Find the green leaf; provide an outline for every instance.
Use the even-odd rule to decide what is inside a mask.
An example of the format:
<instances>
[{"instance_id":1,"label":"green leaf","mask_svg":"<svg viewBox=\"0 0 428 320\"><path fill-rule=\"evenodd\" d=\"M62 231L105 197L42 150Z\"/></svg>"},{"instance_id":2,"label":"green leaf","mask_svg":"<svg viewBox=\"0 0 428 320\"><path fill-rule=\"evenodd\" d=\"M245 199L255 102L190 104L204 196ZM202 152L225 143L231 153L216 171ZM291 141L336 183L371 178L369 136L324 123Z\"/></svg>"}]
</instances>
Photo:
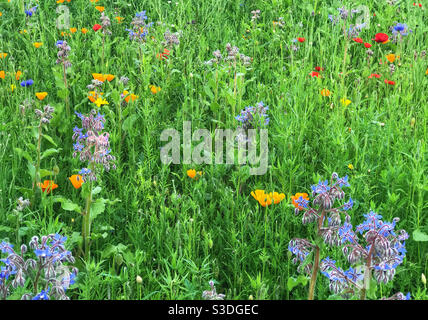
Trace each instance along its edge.
<instances>
[{"instance_id":1,"label":"green leaf","mask_svg":"<svg viewBox=\"0 0 428 320\"><path fill-rule=\"evenodd\" d=\"M136 120L137 120L138 116L134 114L133 114L124 121L122 125L122 129L125 131L131 131L132 128L133 130L133 125Z\"/></svg>"},{"instance_id":2,"label":"green leaf","mask_svg":"<svg viewBox=\"0 0 428 320\"><path fill-rule=\"evenodd\" d=\"M416 241L420 242L424 242L428 241L428 235L418 229L417 229L413 231L413 239Z\"/></svg>"},{"instance_id":3,"label":"green leaf","mask_svg":"<svg viewBox=\"0 0 428 320\"><path fill-rule=\"evenodd\" d=\"M35 167L32 163L28 162L27 164L28 172L30 175L32 179L33 180L34 180L36 171Z\"/></svg>"},{"instance_id":4,"label":"green leaf","mask_svg":"<svg viewBox=\"0 0 428 320\"><path fill-rule=\"evenodd\" d=\"M48 149L43 152L41 156L41 160L54 154L60 152L58 151L62 149L57 150L59 149L49 148L51 149Z\"/></svg>"},{"instance_id":5,"label":"green leaf","mask_svg":"<svg viewBox=\"0 0 428 320\"><path fill-rule=\"evenodd\" d=\"M99 186L98 186L92 190L92 195L95 195L101 192L102 188Z\"/></svg>"},{"instance_id":6,"label":"green leaf","mask_svg":"<svg viewBox=\"0 0 428 320\"><path fill-rule=\"evenodd\" d=\"M44 134L41 136L47 140L56 147L57 147L57 145L51 137L47 135Z\"/></svg>"},{"instance_id":7,"label":"green leaf","mask_svg":"<svg viewBox=\"0 0 428 320\"><path fill-rule=\"evenodd\" d=\"M92 222L99 214L103 213L105 209L105 205L108 200L101 198L100 198L91 204L91 207L90 216Z\"/></svg>"},{"instance_id":8,"label":"green leaf","mask_svg":"<svg viewBox=\"0 0 428 320\"><path fill-rule=\"evenodd\" d=\"M299 281L296 281L298 280L292 277L289 277L287 283L287 287L289 291L292 291L294 288L295 287L299 284Z\"/></svg>"},{"instance_id":9,"label":"green leaf","mask_svg":"<svg viewBox=\"0 0 428 320\"><path fill-rule=\"evenodd\" d=\"M29 162L33 162L32 158L31 157L28 153L27 151L23 150L20 148L14 148L14 150L18 155L20 158L24 158L28 160Z\"/></svg>"},{"instance_id":10,"label":"green leaf","mask_svg":"<svg viewBox=\"0 0 428 320\"><path fill-rule=\"evenodd\" d=\"M53 174L53 172L45 169L40 169L39 172L40 178L43 178L47 176L52 176Z\"/></svg>"},{"instance_id":11,"label":"green leaf","mask_svg":"<svg viewBox=\"0 0 428 320\"><path fill-rule=\"evenodd\" d=\"M211 100L213 100L214 99L214 95L209 86L205 85L207 86L204 86L204 91Z\"/></svg>"}]
</instances>

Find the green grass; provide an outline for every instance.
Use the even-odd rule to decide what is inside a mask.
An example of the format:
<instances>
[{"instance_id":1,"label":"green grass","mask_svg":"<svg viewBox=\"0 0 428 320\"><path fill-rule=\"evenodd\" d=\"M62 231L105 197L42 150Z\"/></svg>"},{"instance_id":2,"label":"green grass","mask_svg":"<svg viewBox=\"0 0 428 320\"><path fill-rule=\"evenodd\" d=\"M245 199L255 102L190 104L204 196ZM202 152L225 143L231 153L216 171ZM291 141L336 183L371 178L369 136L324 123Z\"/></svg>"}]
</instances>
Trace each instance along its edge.
<instances>
[{"instance_id":1,"label":"green grass","mask_svg":"<svg viewBox=\"0 0 428 320\"><path fill-rule=\"evenodd\" d=\"M308 237L312 233L295 214L289 197L298 192L310 192L310 186L335 171L341 176L349 174L351 187L344 191L356 201L351 213L354 226L361 223L369 209L376 210L387 221L399 216L399 229L405 229L411 237L406 242L407 254L393 281L378 288L378 298L390 296L398 291L411 293L413 299L427 299L420 274L428 274L427 242L414 241L413 230L428 232L427 211L427 77L428 58L419 56L427 41L427 11L413 6L411 1L399 1L394 6L385 2L357 1L370 9L370 27L361 32L360 37L373 44L373 56L368 65L365 47L350 40L344 67L345 40L340 23L334 27L327 18L343 5L338 1L244 1L208 0L152 1L108 2L101 0L96 5L105 5L113 34L105 43L105 62L102 66L102 34L91 29L101 16L89 0L73 0L65 4L70 9L71 24L79 30L66 38L71 48L70 60L73 65L68 72L70 110L85 113L96 107L87 98L92 73L114 74L116 78L102 88L109 105L100 107L106 117L113 155L117 157L117 169L102 173L95 185L103 189L94 197L112 200L92 224L93 238L90 260L76 262L80 271L76 285L69 292L71 299L201 299L202 291L209 289L208 281L215 278L217 291L231 299L307 299L307 285L288 290L288 278L299 276L287 250L291 237ZM77 256L82 214L66 210L54 199L61 196L83 207L84 200L67 178L85 166L73 156L72 128L80 123L74 114L67 118L61 85L61 68L56 65L56 41L63 38L56 26L55 1L40 1L36 14L28 19L19 7L20 1L0 4L0 52L9 53L0 63L0 69L7 73L0 83L0 239L19 245L18 240L28 244L32 236L56 232L69 237L68 245ZM264 176L250 176L247 166L223 165L163 165L160 160L160 133L167 128L182 130L183 121L192 121L192 129L237 128L235 117L243 108L262 101L269 106L269 170ZM55 108L54 118L44 131L53 141L42 139L42 152L50 148L59 151L42 160L41 167L51 171L56 164L60 172L53 178L58 185L53 194L40 196L18 221L14 211L18 197L32 198L32 181L25 158L16 148L23 149L35 160L37 121L33 110L48 103ZM224 54L228 41L254 60L249 68L238 67L239 77L235 94L233 72L203 65L217 48ZM148 21L154 23L141 58L139 46L129 40L127 31L134 14L146 9ZM391 33L388 28L397 22L407 23L413 32L400 43L378 44L371 40L377 32ZM286 200L264 209L249 195L255 188L286 193ZM163 32L182 30L179 46L172 49L168 62L156 60L156 54L162 51ZM140 97L121 110L119 97L124 88L118 81L121 76L128 76L127 90ZM320 274L315 293L316 300L329 298L328 280ZM384 56L391 52L401 56L392 77ZM187 178L186 169L203 170L203 175L198 181ZM306 37L296 53L288 49L296 37ZM316 66L324 67L321 79L308 76ZM28 98L34 99L32 106L22 113L19 106ZM261 17L252 25L251 10L261 9ZM29 78L34 80L34 86L22 88L18 82ZM343 267L349 266L339 249L335 257ZM47 98L41 103L34 96L41 91L49 92ZM272 25L280 16L284 17L284 28ZM149 89L151 83L162 88L155 96ZM319 95L323 87L332 91L330 98ZM384 75L383 79L367 79L372 72ZM383 81L384 77L396 81L396 86L388 86ZM344 96L353 102L346 107L339 102ZM24 73L19 81L14 76L18 69ZM125 18L121 25L113 18L117 15ZM142 278L142 285L135 282L137 274ZM37 50L32 42L44 42ZM90 30L86 35L79 32L84 27Z\"/></svg>"}]
</instances>

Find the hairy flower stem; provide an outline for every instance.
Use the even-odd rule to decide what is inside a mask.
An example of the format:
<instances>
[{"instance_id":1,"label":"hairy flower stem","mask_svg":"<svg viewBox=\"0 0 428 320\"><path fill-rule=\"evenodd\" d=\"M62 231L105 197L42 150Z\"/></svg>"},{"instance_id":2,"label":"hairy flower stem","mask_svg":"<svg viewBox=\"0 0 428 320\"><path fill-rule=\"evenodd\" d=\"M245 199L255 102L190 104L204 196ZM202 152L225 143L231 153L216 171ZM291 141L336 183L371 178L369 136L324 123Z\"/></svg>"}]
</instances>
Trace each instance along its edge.
<instances>
[{"instance_id":1,"label":"hairy flower stem","mask_svg":"<svg viewBox=\"0 0 428 320\"><path fill-rule=\"evenodd\" d=\"M316 249L314 261L314 266L312 271L312 275L311 277L309 291L308 296L308 300L314 300L314 294L315 286L319 269L319 265L320 249L317 245L316 248Z\"/></svg>"},{"instance_id":2,"label":"hairy flower stem","mask_svg":"<svg viewBox=\"0 0 428 320\"><path fill-rule=\"evenodd\" d=\"M313 300L314 298L314 294L315 286L319 269L320 255L320 249L318 245L317 245L315 249L314 265L312 270L312 274L310 282L308 297L308 300ZM323 210L319 219L318 222L317 230L318 230L317 235L319 238L320 234L320 230L322 226L324 219L325 214L325 210Z\"/></svg>"},{"instance_id":3,"label":"hairy flower stem","mask_svg":"<svg viewBox=\"0 0 428 320\"><path fill-rule=\"evenodd\" d=\"M360 298L361 300L365 300L366 296L366 292L368 287L368 281L370 280L371 276L371 264L374 246L374 240L369 251L367 260L364 273L364 280L363 287L361 291Z\"/></svg>"},{"instance_id":4,"label":"hairy flower stem","mask_svg":"<svg viewBox=\"0 0 428 320\"><path fill-rule=\"evenodd\" d=\"M89 257L90 243L90 238L89 240L90 232L90 224L91 222L90 215L92 200L92 181L90 181L89 186L89 193L86 199L86 205L83 217L82 230L83 245L82 246L84 249L84 256L86 260ZM94 164L92 161L91 166L91 170L94 170Z\"/></svg>"},{"instance_id":5,"label":"hairy flower stem","mask_svg":"<svg viewBox=\"0 0 428 320\"><path fill-rule=\"evenodd\" d=\"M63 74L64 84L66 92L65 100L66 108L66 114L68 118L70 115L69 99L68 94L68 87L66 73L66 68L64 60L62 64L63 66Z\"/></svg>"},{"instance_id":6,"label":"hairy flower stem","mask_svg":"<svg viewBox=\"0 0 428 320\"><path fill-rule=\"evenodd\" d=\"M42 123L40 120L40 123L38 127L38 134L37 153L37 160L35 170L35 174L33 184L33 193L35 190L35 188L40 181L39 176L40 176L39 173L41 158L40 154L41 152L41 147L42 129Z\"/></svg>"}]
</instances>

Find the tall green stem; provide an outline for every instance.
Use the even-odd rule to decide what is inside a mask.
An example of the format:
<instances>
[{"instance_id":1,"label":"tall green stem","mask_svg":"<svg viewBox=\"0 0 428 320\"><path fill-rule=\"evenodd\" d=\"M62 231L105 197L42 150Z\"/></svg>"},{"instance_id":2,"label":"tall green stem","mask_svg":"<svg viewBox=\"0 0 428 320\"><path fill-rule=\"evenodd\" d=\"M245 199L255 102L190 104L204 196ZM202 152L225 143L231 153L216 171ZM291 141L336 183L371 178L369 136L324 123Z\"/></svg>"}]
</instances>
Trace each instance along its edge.
<instances>
[{"instance_id":1,"label":"tall green stem","mask_svg":"<svg viewBox=\"0 0 428 320\"><path fill-rule=\"evenodd\" d=\"M360 298L361 300L365 300L366 296L366 292L368 287L368 283L371 277L371 265L373 250L375 246L374 245L374 240L369 251L367 260L364 273L364 280L363 287L361 291Z\"/></svg>"}]
</instances>

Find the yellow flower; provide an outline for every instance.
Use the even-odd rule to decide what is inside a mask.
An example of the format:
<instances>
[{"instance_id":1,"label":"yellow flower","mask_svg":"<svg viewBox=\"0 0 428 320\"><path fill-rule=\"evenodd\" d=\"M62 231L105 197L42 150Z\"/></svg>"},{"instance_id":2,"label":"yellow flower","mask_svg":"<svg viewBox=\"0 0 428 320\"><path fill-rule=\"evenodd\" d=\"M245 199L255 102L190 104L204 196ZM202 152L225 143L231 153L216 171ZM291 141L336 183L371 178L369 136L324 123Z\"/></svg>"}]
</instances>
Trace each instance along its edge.
<instances>
[{"instance_id":1,"label":"yellow flower","mask_svg":"<svg viewBox=\"0 0 428 320\"><path fill-rule=\"evenodd\" d=\"M152 94L157 94L160 90L161 92L161 88L159 87L153 86L155 85L150 85L149 87L151 91Z\"/></svg>"},{"instance_id":2,"label":"yellow flower","mask_svg":"<svg viewBox=\"0 0 428 320\"><path fill-rule=\"evenodd\" d=\"M426 74L427 76L428 74L428 69L427 67Z\"/></svg>"},{"instance_id":3,"label":"yellow flower","mask_svg":"<svg viewBox=\"0 0 428 320\"><path fill-rule=\"evenodd\" d=\"M0 12L0 18L2 16L2 12Z\"/></svg>"},{"instance_id":4,"label":"yellow flower","mask_svg":"<svg viewBox=\"0 0 428 320\"><path fill-rule=\"evenodd\" d=\"M349 164L348 167L350 170L354 170L354 166L351 164Z\"/></svg>"},{"instance_id":5,"label":"yellow flower","mask_svg":"<svg viewBox=\"0 0 428 320\"><path fill-rule=\"evenodd\" d=\"M13 92L15 90L16 86L12 84L11 85L11 91Z\"/></svg>"},{"instance_id":6,"label":"yellow flower","mask_svg":"<svg viewBox=\"0 0 428 320\"><path fill-rule=\"evenodd\" d=\"M85 34L88 32L88 29L84 28L82 28L81 31L84 35Z\"/></svg>"},{"instance_id":7,"label":"yellow flower","mask_svg":"<svg viewBox=\"0 0 428 320\"><path fill-rule=\"evenodd\" d=\"M71 33L73 33L77 32L77 28L73 27L75 28L71 28L69 29Z\"/></svg>"},{"instance_id":8,"label":"yellow flower","mask_svg":"<svg viewBox=\"0 0 428 320\"><path fill-rule=\"evenodd\" d=\"M21 29L20 34L27 33L27 30L25 29L23 30L22 31Z\"/></svg>"},{"instance_id":9,"label":"yellow flower","mask_svg":"<svg viewBox=\"0 0 428 320\"><path fill-rule=\"evenodd\" d=\"M351 102L351 100L343 98L339 101L343 104L341 105L348 106Z\"/></svg>"},{"instance_id":10,"label":"yellow flower","mask_svg":"<svg viewBox=\"0 0 428 320\"><path fill-rule=\"evenodd\" d=\"M45 99L45 97L49 94L46 92L38 92L35 94L37 98L41 101L44 99Z\"/></svg>"},{"instance_id":11,"label":"yellow flower","mask_svg":"<svg viewBox=\"0 0 428 320\"><path fill-rule=\"evenodd\" d=\"M103 12L105 8L103 7L105 6L97 6L94 8L100 12Z\"/></svg>"},{"instance_id":12,"label":"yellow flower","mask_svg":"<svg viewBox=\"0 0 428 320\"><path fill-rule=\"evenodd\" d=\"M117 21L117 23L121 23L124 18L119 16L116 16L115 18Z\"/></svg>"},{"instance_id":13,"label":"yellow flower","mask_svg":"<svg viewBox=\"0 0 428 320\"><path fill-rule=\"evenodd\" d=\"M34 42L33 44L35 48L39 48L44 44L41 42Z\"/></svg>"},{"instance_id":14,"label":"yellow flower","mask_svg":"<svg viewBox=\"0 0 428 320\"><path fill-rule=\"evenodd\" d=\"M92 75L94 79L99 81L104 82L105 79L104 79L102 74L96 73L92 73Z\"/></svg>"},{"instance_id":15,"label":"yellow flower","mask_svg":"<svg viewBox=\"0 0 428 320\"><path fill-rule=\"evenodd\" d=\"M331 93L330 90L326 89L322 89L321 91L321 95L324 96L330 96Z\"/></svg>"},{"instance_id":16,"label":"yellow flower","mask_svg":"<svg viewBox=\"0 0 428 320\"><path fill-rule=\"evenodd\" d=\"M99 96L95 101L94 103L98 106L96 107L100 107L101 105L105 105L108 104L106 105L110 104L106 101L108 100L102 99L103 98Z\"/></svg>"},{"instance_id":17,"label":"yellow flower","mask_svg":"<svg viewBox=\"0 0 428 320\"><path fill-rule=\"evenodd\" d=\"M395 61L396 57L396 55L392 53L391 53L386 56L386 57L389 62L392 63Z\"/></svg>"},{"instance_id":18,"label":"yellow flower","mask_svg":"<svg viewBox=\"0 0 428 320\"><path fill-rule=\"evenodd\" d=\"M3 59L1 58L6 58L8 54L6 53L0 53L0 58Z\"/></svg>"},{"instance_id":19,"label":"yellow flower","mask_svg":"<svg viewBox=\"0 0 428 320\"><path fill-rule=\"evenodd\" d=\"M192 179L198 179L201 175L202 177L203 172L201 171L196 172L196 170L194 169L189 169L191 170L187 170L187 175Z\"/></svg>"},{"instance_id":20,"label":"yellow flower","mask_svg":"<svg viewBox=\"0 0 428 320\"><path fill-rule=\"evenodd\" d=\"M6 76L5 72L6 71L0 71L0 78L5 79L5 74Z\"/></svg>"}]
</instances>

